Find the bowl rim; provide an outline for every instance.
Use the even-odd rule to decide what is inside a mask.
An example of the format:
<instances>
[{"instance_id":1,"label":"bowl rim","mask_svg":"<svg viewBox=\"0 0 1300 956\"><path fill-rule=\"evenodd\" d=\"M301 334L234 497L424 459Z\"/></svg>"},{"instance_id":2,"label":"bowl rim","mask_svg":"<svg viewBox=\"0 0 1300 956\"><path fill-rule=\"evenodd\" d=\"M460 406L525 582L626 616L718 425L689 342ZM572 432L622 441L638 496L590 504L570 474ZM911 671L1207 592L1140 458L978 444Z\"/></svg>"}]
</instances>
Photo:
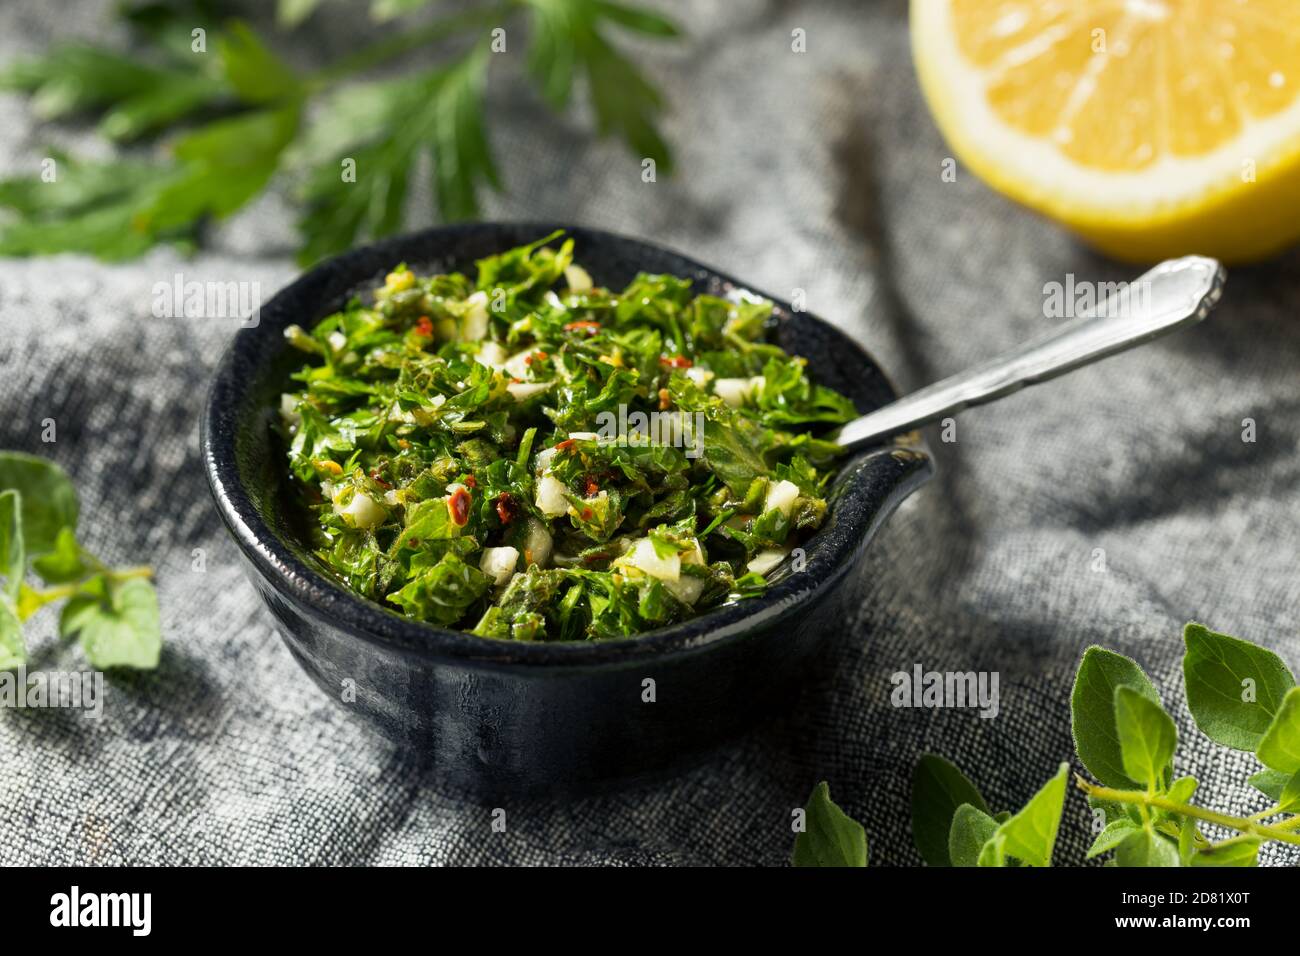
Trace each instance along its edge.
<instances>
[{"instance_id":1,"label":"bowl rim","mask_svg":"<svg viewBox=\"0 0 1300 956\"><path fill-rule=\"evenodd\" d=\"M879 456L905 453L918 459L920 467L901 477L879 508L848 535L837 535L834 544L809 553L809 573L814 559L823 573L792 574L772 585L764 595L725 605L679 623L623 638L604 641L518 642L491 639L410 619L354 592L305 563L261 517L245 487L237 461L234 410L249 384L235 374L242 356L250 358L265 346L266 326L262 323L236 331L213 371L200 422L200 447L209 487L224 525L256 572L282 596L293 597L296 612L309 614L366 642L424 656L466 663L572 668L641 662L696 652L752 633L756 624L788 617L848 573L854 549L862 547L896 504L930 476L934 465L923 443L886 444L848 458L838 474L843 475ZM298 296L330 270L356 275L354 287L373 277L374 269L357 267L379 254L397 262L410 257L394 250L481 231L535 231L538 237L560 230L572 235L643 249L671 257L696 274L772 301L776 313L788 316L795 310L790 304L670 248L640 238L575 224L526 221L478 221L425 229L358 246L317 263L277 291L260 309L265 314L280 301ZM893 397L899 392L869 353L847 333L804 309L800 316L824 328L876 374Z\"/></svg>"}]
</instances>

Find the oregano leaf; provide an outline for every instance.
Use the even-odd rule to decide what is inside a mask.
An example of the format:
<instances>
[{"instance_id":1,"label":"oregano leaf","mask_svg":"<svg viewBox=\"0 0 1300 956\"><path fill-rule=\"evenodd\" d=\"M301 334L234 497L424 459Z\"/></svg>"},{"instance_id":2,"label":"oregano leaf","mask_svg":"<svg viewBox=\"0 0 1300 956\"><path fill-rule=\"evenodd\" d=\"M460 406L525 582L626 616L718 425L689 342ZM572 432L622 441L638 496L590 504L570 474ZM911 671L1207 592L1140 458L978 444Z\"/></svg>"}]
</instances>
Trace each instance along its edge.
<instances>
[{"instance_id":1,"label":"oregano leaf","mask_svg":"<svg viewBox=\"0 0 1300 956\"><path fill-rule=\"evenodd\" d=\"M1256 753L1260 760L1271 769L1292 775L1300 770L1300 687L1293 687L1286 693L1278 710L1259 743Z\"/></svg>"},{"instance_id":2,"label":"oregano leaf","mask_svg":"<svg viewBox=\"0 0 1300 956\"><path fill-rule=\"evenodd\" d=\"M1198 781L1193 776L1183 776L1173 781L1167 789L1166 794L1168 799L1181 803L1189 803L1198 788Z\"/></svg>"},{"instance_id":3,"label":"oregano leaf","mask_svg":"<svg viewBox=\"0 0 1300 956\"><path fill-rule=\"evenodd\" d=\"M25 664L27 657L21 623L16 613L6 601L0 600L0 671L13 669Z\"/></svg>"},{"instance_id":4,"label":"oregano leaf","mask_svg":"<svg viewBox=\"0 0 1300 956\"><path fill-rule=\"evenodd\" d=\"M156 592L149 582L138 577L114 584L99 576L65 604L60 621L60 631L66 639L77 636L90 664L100 670L116 667L151 669L157 666L161 647L160 617Z\"/></svg>"},{"instance_id":5,"label":"oregano leaf","mask_svg":"<svg viewBox=\"0 0 1300 956\"><path fill-rule=\"evenodd\" d=\"M36 558L32 563L34 572L47 584L62 584L80 580L88 575L89 571L73 530L66 527L59 532L53 550Z\"/></svg>"},{"instance_id":6,"label":"oregano leaf","mask_svg":"<svg viewBox=\"0 0 1300 956\"><path fill-rule=\"evenodd\" d=\"M0 575L3 579L3 594L11 608L16 608L22 587L26 568L26 560L22 518L22 497L17 490L0 491Z\"/></svg>"},{"instance_id":7,"label":"oregano leaf","mask_svg":"<svg viewBox=\"0 0 1300 956\"><path fill-rule=\"evenodd\" d=\"M1000 825L981 856L980 865L986 865L985 858L995 841L999 844L993 855L997 857L1008 855L1030 866L1046 867L1051 865L1051 858L1058 833L1063 810L1069 767L1068 763L1062 763L1057 774L1042 787L1019 812Z\"/></svg>"},{"instance_id":8,"label":"oregano leaf","mask_svg":"<svg viewBox=\"0 0 1300 956\"><path fill-rule=\"evenodd\" d=\"M1084 859L1091 859L1115 848L1132 833L1141 829L1140 825L1128 819L1119 819L1107 825L1105 829L1099 834Z\"/></svg>"},{"instance_id":9,"label":"oregano leaf","mask_svg":"<svg viewBox=\"0 0 1300 956\"><path fill-rule=\"evenodd\" d=\"M939 867L950 866L949 840L954 816L960 806L969 805L987 815L988 809L975 786L955 765L943 758L932 754L923 754L914 768L912 784L912 839L927 865Z\"/></svg>"},{"instance_id":10,"label":"oregano leaf","mask_svg":"<svg viewBox=\"0 0 1300 956\"><path fill-rule=\"evenodd\" d=\"M1184 866L1189 866L1192 858L1197 851L1197 844L1200 836L1198 826L1194 818L1184 817L1179 831L1178 846L1179 862Z\"/></svg>"},{"instance_id":11,"label":"oregano leaf","mask_svg":"<svg viewBox=\"0 0 1300 956\"><path fill-rule=\"evenodd\" d=\"M59 466L47 460L17 452L0 452L0 491L17 490L21 499L21 521L26 553L30 558L53 550L60 532L65 528L75 528L78 520L79 505L76 493L68 477Z\"/></svg>"},{"instance_id":12,"label":"oregano leaf","mask_svg":"<svg viewBox=\"0 0 1300 956\"><path fill-rule=\"evenodd\" d=\"M1183 664L1188 706L1199 729L1217 743L1239 750L1255 751L1279 708L1284 696L1297 682L1282 660L1272 652L1249 642L1211 631L1202 625L1190 622L1183 631L1186 648Z\"/></svg>"},{"instance_id":13,"label":"oregano leaf","mask_svg":"<svg viewBox=\"0 0 1300 956\"><path fill-rule=\"evenodd\" d=\"M1153 701L1131 687L1120 685L1115 692L1116 729L1120 741L1123 769L1127 776L1154 791L1163 784L1177 745L1176 728L1172 719L1158 702Z\"/></svg>"},{"instance_id":14,"label":"oregano leaf","mask_svg":"<svg viewBox=\"0 0 1300 956\"><path fill-rule=\"evenodd\" d=\"M1247 780L1250 785L1276 802L1280 800L1284 790L1291 778L1286 774L1278 770L1265 769L1254 774Z\"/></svg>"},{"instance_id":15,"label":"oregano leaf","mask_svg":"<svg viewBox=\"0 0 1300 956\"><path fill-rule=\"evenodd\" d=\"M1288 813L1300 813L1300 771L1296 771L1286 782L1276 802L1281 812Z\"/></svg>"},{"instance_id":16,"label":"oregano leaf","mask_svg":"<svg viewBox=\"0 0 1300 956\"><path fill-rule=\"evenodd\" d=\"M963 804L955 810L951 823L948 841L947 856L950 865L954 867L974 867L978 865L982 850L997 830L999 825L995 819L982 810L970 804Z\"/></svg>"},{"instance_id":17,"label":"oregano leaf","mask_svg":"<svg viewBox=\"0 0 1300 956\"><path fill-rule=\"evenodd\" d=\"M796 836L792 860L793 865L799 867L866 867L868 860L868 846L864 828L841 810L830 798L828 782L823 781L815 787L805 808L805 830Z\"/></svg>"},{"instance_id":18,"label":"oregano leaf","mask_svg":"<svg viewBox=\"0 0 1300 956\"><path fill-rule=\"evenodd\" d=\"M1156 690L1140 667L1132 659L1097 646L1092 646L1085 651L1077 672L1071 698L1072 732L1079 758L1096 779L1108 786L1119 789L1138 789L1138 784L1126 774L1116 725L1115 694L1117 686L1128 686L1153 702L1160 701Z\"/></svg>"},{"instance_id":19,"label":"oregano leaf","mask_svg":"<svg viewBox=\"0 0 1300 956\"><path fill-rule=\"evenodd\" d=\"M1180 865L1179 849L1172 839L1155 832L1148 827L1144 827L1131 834L1117 846L1115 860L1119 867L1176 867Z\"/></svg>"},{"instance_id":20,"label":"oregano leaf","mask_svg":"<svg viewBox=\"0 0 1300 956\"><path fill-rule=\"evenodd\" d=\"M1257 865L1258 852L1261 841L1255 838L1236 838L1219 846L1198 850L1190 857L1190 867L1252 867Z\"/></svg>"}]
</instances>

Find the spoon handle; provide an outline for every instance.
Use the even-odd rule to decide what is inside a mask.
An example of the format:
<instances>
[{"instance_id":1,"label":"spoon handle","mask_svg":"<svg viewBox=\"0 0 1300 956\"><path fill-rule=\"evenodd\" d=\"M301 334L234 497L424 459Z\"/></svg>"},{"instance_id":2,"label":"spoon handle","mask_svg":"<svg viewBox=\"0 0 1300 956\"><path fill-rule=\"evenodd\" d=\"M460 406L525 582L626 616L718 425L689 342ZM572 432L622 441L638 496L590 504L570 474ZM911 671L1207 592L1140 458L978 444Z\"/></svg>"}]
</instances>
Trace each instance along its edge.
<instances>
[{"instance_id":1,"label":"spoon handle","mask_svg":"<svg viewBox=\"0 0 1300 956\"><path fill-rule=\"evenodd\" d=\"M1111 294L1091 315L1071 321L992 360L931 385L846 424L835 439L850 451L942 419L967 407L994 401L1027 385L1041 382L1203 320L1221 297L1227 274L1217 260L1196 256L1164 261L1131 283Z\"/></svg>"}]
</instances>

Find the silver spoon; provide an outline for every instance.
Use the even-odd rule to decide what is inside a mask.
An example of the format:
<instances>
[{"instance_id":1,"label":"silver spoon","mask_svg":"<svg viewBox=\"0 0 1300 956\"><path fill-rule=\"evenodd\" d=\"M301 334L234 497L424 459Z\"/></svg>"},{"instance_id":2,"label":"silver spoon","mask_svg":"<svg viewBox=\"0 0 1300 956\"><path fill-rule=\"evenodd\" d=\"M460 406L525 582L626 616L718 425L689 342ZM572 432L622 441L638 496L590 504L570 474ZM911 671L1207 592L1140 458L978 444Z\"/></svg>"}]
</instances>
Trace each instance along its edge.
<instances>
[{"instance_id":1,"label":"silver spoon","mask_svg":"<svg viewBox=\"0 0 1300 956\"><path fill-rule=\"evenodd\" d=\"M1191 256L1164 261L1128 285L1129 292L1118 290L1088 316L1071 321L996 358L924 388L850 422L835 437L841 446L854 450L940 420L967 407L992 402L1033 383L1045 381L1205 319L1221 297L1227 275L1219 262L1210 258Z\"/></svg>"}]
</instances>

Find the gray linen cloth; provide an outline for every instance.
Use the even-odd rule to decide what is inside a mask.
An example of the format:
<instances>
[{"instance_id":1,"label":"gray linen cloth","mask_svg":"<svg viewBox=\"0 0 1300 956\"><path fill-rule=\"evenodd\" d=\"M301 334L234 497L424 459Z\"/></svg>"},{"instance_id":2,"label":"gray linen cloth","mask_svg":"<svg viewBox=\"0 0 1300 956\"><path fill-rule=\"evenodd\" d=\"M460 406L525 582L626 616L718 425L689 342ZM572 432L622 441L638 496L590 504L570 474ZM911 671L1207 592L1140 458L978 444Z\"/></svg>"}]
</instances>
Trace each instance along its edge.
<instances>
[{"instance_id":1,"label":"gray linen cloth","mask_svg":"<svg viewBox=\"0 0 1300 956\"><path fill-rule=\"evenodd\" d=\"M166 640L156 673L111 677L102 720L57 710L0 712L0 864L781 864L789 857L791 813L820 779L869 832L873 864L918 864L909 831L909 776L920 752L942 752L970 772L995 808L1017 808L1072 754L1067 697L1082 648L1096 642L1135 656L1152 674L1186 739L1176 770L1198 774L1207 803L1243 814L1264 806L1244 784L1252 760L1204 743L1187 718L1180 678L1181 625L1190 618L1270 646L1300 666L1296 425L1300 418L1299 256L1234 272L1221 310L1205 325L959 418L955 443L932 439L940 474L891 520L872 548L870 593L835 655L816 667L798 704L668 784L587 799L507 803L507 832L493 833L491 810L440 791L406 756L361 727L307 681L278 639L212 509L197 450L197 420L209 373L233 331L231 322L152 318L151 287L172 278L258 281L266 297L294 277L292 208L274 193L219 227L193 260L165 248L121 266L73 256L0 262L0 446L50 455L72 473L83 499L83 537L105 559L156 566ZM488 199L486 217L563 219L642 236L682 250L784 298L804 288L810 309L858 337L904 389L914 389L1044 330L1043 285L1066 277L1116 281L1133 275L993 193L960 167L955 183L940 179L947 148L930 120L913 75L904 2L714 2L674 6L689 41L637 46L674 106L666 125L681 171L650 185L619 143L593 141L582 118L553 119L515 78L493 81L494 141L509 191ZM0 7L0 58L38 51L54 39L114 35L106 5L25 0ZM913 668L1000 673L1000 714L891 708L889 674ZM37 127L19 97L0 96L0 169L33 171L50 143L86 151L94 139L82 126ZM345 51L358 32L345 10L328 8L289 42L300 63ZM45 668L78 669L80 650L59 645L48 610L28 628L34 658ZM1055 858L1079 862L1092 835L1082 798L1072 791ZM58 421L57 443L40 442L43 419ZM807 53L791 53L791 30L806 30ZM1256 420L1257 442L1242 442L1242 419ZM194 549L204 549L206 571L194 572Z\"/></svg>"}]
</instances>

